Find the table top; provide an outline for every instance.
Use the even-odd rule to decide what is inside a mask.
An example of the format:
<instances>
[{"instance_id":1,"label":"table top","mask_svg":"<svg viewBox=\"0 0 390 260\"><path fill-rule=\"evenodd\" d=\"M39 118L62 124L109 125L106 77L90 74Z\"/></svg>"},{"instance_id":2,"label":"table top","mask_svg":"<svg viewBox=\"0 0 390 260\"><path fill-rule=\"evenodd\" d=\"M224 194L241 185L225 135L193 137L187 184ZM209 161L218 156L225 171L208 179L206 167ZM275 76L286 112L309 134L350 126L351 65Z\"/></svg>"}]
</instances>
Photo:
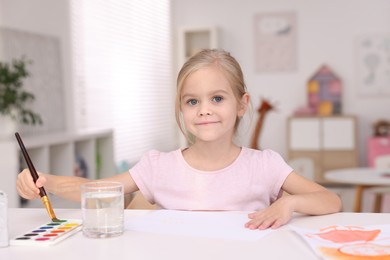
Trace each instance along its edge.
<instances>
[{"instance_id":1,"label":"table top","mask_svg":"<svg viewBox=\"0 0 390 260\"><path fill-rule=\"evenodd\" d=\"M251 241L199 237L127 230L119 237L103 239L92 239L84 237L81 231L55 245L42 247L24 246L12 246L0 248L0 259L4 260L35 259L53 259L57 260L66 259L106 259L140 259L144 260L155 259L258 259L318 259L308 245L291 230L291 225L298 227L314 229L332 225L377 225L389 223L390 213L336 213L322 216L307 216L295 214L289 224L282 227L259 240ZM44 209L11 208L8 215L9 237L12 238L24 233L48 221L48 217ZM56 209L57 216L61 218L81 218L81 211L77 209ZM152 211L146 210L125 210L125 221L130 221L135 217L143 217ZM252 232L259 232L258 229Z\"/></svg>"},{"instance_id":2,"label":"table top","mask_svg":"<svg viewBox=\"0 0 390 260\"><path fill-rule=\"evenodd\" d=\"M380 169L365 167L359 167L357 168L351 168L339 169L327 171L324 175L325 179L329 181L340 183L358 185L365 185L386 186L390 186L390 169Z\"/></svg>"}]
</instances>

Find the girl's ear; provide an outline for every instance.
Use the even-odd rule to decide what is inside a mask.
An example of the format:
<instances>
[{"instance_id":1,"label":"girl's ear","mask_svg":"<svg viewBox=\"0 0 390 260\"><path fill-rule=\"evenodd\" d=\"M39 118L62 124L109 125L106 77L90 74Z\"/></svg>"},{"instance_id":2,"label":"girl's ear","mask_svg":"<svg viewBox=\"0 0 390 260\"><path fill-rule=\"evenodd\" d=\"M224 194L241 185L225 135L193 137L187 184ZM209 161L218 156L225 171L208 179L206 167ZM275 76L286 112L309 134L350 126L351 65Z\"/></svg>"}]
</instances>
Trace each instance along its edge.
<instances>
[{"instance_id":1,"label":"girl's ear","mask_svg":"<svg viewBox=\"0 0 390 260\"><path fill-rule=\"evenodd\" d=\"M242 117L245 113L247 109L250 102L250 95L247 93L245 93L242 97L238 108L238 112L237 113L238 117Z\"/></svg>"}]
</instances>

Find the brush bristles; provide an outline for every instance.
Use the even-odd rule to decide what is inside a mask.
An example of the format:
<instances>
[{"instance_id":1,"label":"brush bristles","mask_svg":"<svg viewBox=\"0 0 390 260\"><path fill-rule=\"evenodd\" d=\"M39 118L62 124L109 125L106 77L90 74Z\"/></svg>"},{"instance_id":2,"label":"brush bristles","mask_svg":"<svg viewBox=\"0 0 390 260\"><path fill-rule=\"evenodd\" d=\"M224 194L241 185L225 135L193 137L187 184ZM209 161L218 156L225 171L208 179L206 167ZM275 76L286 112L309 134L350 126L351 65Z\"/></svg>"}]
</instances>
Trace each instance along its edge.
<instances>
[{"instance_id":1,"label":"brush bristles","mask_svg":"<svg viewBox=\"0 0 390 260\"><path fill-rule=\"evenodd\" d=\"M61 220L57 218L52 218L52 222L64 222L64 220Z\"/></svg>"},{"instance_id":2,"label":"brush bristles","mask_svg":"<svg viewBox=\"0 0 390 260\"><path fill-rule=\"evenodd\" d=\"M50 202L47 196L43 196L41 199L49 215L53 222L62 222L58 219L57 219Z\"/></svg>"}]
</instances>

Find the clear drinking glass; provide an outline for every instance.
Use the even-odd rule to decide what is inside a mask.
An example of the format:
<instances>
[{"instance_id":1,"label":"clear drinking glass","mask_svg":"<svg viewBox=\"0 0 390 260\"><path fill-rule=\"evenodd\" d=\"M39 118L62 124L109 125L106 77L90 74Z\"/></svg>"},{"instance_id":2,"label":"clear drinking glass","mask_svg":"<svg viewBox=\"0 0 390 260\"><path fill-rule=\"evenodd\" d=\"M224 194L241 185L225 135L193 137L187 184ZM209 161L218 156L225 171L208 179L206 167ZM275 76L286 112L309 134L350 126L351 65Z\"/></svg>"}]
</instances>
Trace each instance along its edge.
<instances>
[{"instance_id":1,"label":"clear drinking glass","mask_svg":"<svg viewBox=\"0 0 390 260\"><path fill-rule=\"evenodd\" d=\"M100 182L91 182L81 185L81 205L83 220L83 235L90 238L104 238L118 236L122 234L124 230L124 197L123 184L117 182L98 181Z\"/></svg>"}]
</instances>

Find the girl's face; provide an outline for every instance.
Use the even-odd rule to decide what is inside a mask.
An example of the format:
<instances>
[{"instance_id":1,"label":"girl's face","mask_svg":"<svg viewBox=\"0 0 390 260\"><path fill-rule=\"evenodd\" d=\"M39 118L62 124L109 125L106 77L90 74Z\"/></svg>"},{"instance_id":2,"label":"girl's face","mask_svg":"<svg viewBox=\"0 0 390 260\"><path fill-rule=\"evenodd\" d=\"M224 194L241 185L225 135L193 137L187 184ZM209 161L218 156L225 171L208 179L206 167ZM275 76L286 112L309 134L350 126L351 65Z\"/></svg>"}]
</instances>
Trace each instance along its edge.
<instances>
[{"instance_id":1,"label":"girl's face","mask_svg":"<svg viewBox=\"0 0 390 260\"><path fill-rule=\"evenodd\" d=\"M185 127L189 131L196 137L196 142L203 141L207 142L221 140L225 139L231 141L234 133L234 128L237 118L244 115L248 99L247 94L243 98L243 103L237 101L229 82L221 71L217 67L211 66L197 71L188 76L183 85L181 96L181 110Z\"/></svg>"}]
</instances>

